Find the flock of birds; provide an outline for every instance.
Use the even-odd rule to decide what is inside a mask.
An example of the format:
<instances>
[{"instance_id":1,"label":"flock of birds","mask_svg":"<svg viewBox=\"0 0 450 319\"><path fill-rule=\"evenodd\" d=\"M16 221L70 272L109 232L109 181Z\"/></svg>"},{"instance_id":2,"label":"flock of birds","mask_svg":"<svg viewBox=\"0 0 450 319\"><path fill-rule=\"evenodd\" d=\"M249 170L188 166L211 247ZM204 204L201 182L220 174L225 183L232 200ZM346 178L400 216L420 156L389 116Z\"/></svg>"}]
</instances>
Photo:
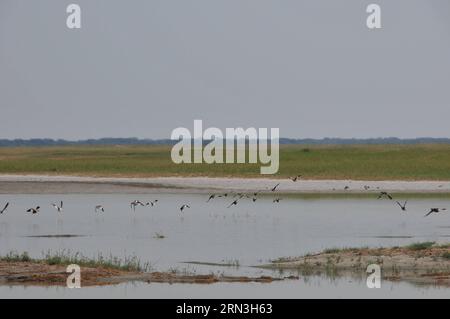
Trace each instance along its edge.
<instances>
[{"instance_id":1,"label":"flock of birds","mask_svg":"<svg viewBox=\"0 0 450 319\"><path fill-rule=\"evenodd\" d=\"M423 216L426 217L434 213L438 213L448 210L445 208L430 208L429 212ZM379 193L378 199L386 198L390 200L392 200L394 199L392 195L384 191L383 191ZM396 201L396 203L400 208L402 211L406 212L407 210L406 206L408 201L407 200L402 203L398 201Z\"/></svg>"},{"instance_id":2,"label":"flock of birds","mask_svg":"<svg viewBox=\"0 0 450 319\"><path fill-rule=\"evenodd\" d=\"M235 193L235 192L219 194L211 194L206 202L209 202L216 198L232 198L232 202L227 207L227 209L237 205L242 199L246 198L250 199L254 202L257 202L258 196L262 191L257 191L252 193ZM138 206L149 207L153 207L158 203L158 199L144 203L144 202L137 200L131 201L130 206L134 212ZM439 208L433 207L423 216L426 217L432 214L440 213L447 210L446 208ZM394 200L392 195L385 191L381 191L378 196L378 200L385 198L390 200ZM25 210L33 215L39 213L41 206L37 206ZM407 212L407 205L408 201L407 200L402 203L398 201L396 203L402 211ZM51 204L57 212L61 213L63 210L63 201L61 201L59 205L54 203ZM97 213L106 211L103 205L96 205L94 211ZM265 190L270 190L270 192L276 192L281 183L277 183L276 185ZM297 175L289 178L292 182L297 182L303 175ZM183 204L179 209L181 213L186 209L191 208L189 204ZM1 215L6 212L10 204L8 201L0 212ZM274 203L278 203L283 199L279 197L275 197L272 202ZM367 185L363 185L365 190L369 190L371 188ZM350 186L345 186L343 190L349 190Z\"/></svg>"}]
</instances>

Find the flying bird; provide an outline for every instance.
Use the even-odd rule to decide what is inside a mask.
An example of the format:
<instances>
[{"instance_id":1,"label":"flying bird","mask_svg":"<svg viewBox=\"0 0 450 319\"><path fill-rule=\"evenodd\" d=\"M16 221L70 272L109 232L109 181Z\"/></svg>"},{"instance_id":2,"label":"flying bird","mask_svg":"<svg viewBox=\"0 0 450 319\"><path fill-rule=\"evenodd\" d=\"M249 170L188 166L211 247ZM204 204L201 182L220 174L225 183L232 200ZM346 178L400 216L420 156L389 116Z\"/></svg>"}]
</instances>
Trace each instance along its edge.
<instances>
[{"instance_id":1,"label":"flying bird","mask_svg":"<svg viewBox=\"0 0 450 319\"><path fill-rule=\"evenodd\" d=\"M445 208L431 208L430 211L423 217L426 217L433 213L438 213L442 211L444 211L447 209Z\"/></svg>"},{"instance_id":2,"label":"flying bird","mask_svg":"<svg viewBox=\"0 0 450 319\"><path fill-rule=\"evenodd\" d=\"M234 205L237 205L238 201L239 200L235 200L226 208L229 208Z\"/></svg>"},{"instance_id":3,"label":"flying bird","mask_svg":"<svg viewBox=\"0 0 450 319\"><path fill-rule=\"evenodd\" d=\"M397 200L396 202L400 207L402 211L406 211L406 207L407 201L405 201L403 205L399 202Z\"/></svg>"},{"instance_id":4,"label":"flying bird","mask_svg":"<svg viewBox=\"0 0 450 319\"><path fill-rule=\"evenodd\" d=\"M145 206L151 206L151 207L155 206L158 201L157 199L153 201L151 201L146 203Z\"/></svg>"},{"instance_id":5,"label":"flying bird","mask_svg":"<svg viewBox=\"0 0 450 319\"><path fill-rule=\"evenodd\" d=\"M3 209L0 211L0 214L4 214L2 213L6 212L7 209L9 205L9 202L7 202Z\"/></svg>"},{"instance_id":6,"label":"flying bird","mask_svg":"<svg viewBox=\"0 0 450 319\"><path fill-rule=\"evenodd\" d=\"M274 186L271 190L273 193L275 191L280 184L279 182L278 184Z\"/></svg>"},{"instance_id":7,"label":"flying bird","mask_svg":"<svg viewBox=\"0 0 450 319\"><path fill-rule=\"evenodd\" d=\"M58 212L62 212L63 208L63 201L61 201L60 204L60 206L56 205L58 204L52 203L52 205L57 211Z\"/></svg>"},{"instance_id":8,"label":"flying bird","mask_svg":"<svg viewBox=\"0 0 450 319\"><path fill-rule=\"evenodd\" d=\"M393 198L391 195L384 191L380 192L380 193L378 197L378 199L380 199L384 197L386 197L390 199L391 201Z\"/></svg>"},{"instance_id":9,"label":"flying bird","mask_svg":"<svg viewBox=\"0 0 450 319\"><path fill-rule=\"evenodd\" d=\"M95 212L102 211L100 212L104 212L105 211L103 206L102 205L98 205L96 206L95 207Z\"/></svg>"},{"instance_id":10,"label":"flying bird","mask_svg":"<svg viewBox=\"0 0 450 319\"><path fill-rule=\"evenodd\" d=\"M37 214L39 212L40 208L40 206L35 207L37 208L31 208L26 211L27 212L31 212L33 214Z\"/></svg>"},{"instance_id":11,"label":"flying bird","mask_svg":"<svg viewBox=\"0 0 450 319\"><path fill-rule=\"evenodd\" d=\"M182 205L180 208L180 210L182 213L185 208L190 208L190 206L186 204Z\"/></svg>"}]
</instances>

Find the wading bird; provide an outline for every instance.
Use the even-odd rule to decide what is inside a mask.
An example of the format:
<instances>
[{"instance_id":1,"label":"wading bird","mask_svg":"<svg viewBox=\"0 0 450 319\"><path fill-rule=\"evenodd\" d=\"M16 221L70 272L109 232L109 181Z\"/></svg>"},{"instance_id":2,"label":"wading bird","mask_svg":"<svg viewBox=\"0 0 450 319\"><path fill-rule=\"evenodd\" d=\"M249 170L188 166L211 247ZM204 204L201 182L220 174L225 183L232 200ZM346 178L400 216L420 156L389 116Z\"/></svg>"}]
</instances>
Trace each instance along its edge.
<instances>
[{"instance_id":1,"label":"wading bird","mask_svg":"<svg viewBox=\"0 0 450 319\"><path fill-rule=\"evenodd\" d=\"M95 207L95 212L102 211L100 212L104 212L105 211L103 206L102 205L98 205L96 206Z\"/></svg>"},{"instance_id":2,"label":"wading bird","mask_svg":"<svg viewBox=\"0 0 450 319\"><path fill-rule=\"evenodd\" d=\"M207 201L208 202L212 199L213 199L217 196L215 194L211 194L213 195L210 195Z\"/></svg>"},{"instance_id":3,"label":"wading bird","mask_svg":"<svg viewBox=\"0 0 450 319\"><path fill-rule=\"evenodd\" d=\"M40 208L40 206L35 207L37 208L31 208L26 211L27 212L31 212L33 214L37 214L39 212Z\"/></svg>"},{"instance_id":4,"label":"wading bird","mask_svg":"<svg viewBox=\"0 0 450 319\"><path fill-rule=\"evenodd\" d=\"M277 198L273 200L273 203L278 203L283 199L279 198Z\"/></svg>"},{"instance_id":5,"label":"wading bird","mask_svg":"<svg viewBox=\"0 0 450 319\"><path fill-rule=\"evenodd\" d=\"M380 193L378 197L378 199L380 199L384 197L386 197L391 200L394 198L391 196L391 195L384 191L380 192Z\"/></svg>"},{"instance_id":6,"label":"wading bird","mask_svg":"<svg viewBox=\"0 0 450 319\"><path fill-rule=\"evenodd\" d=\"M290 179L294 182L298 182L296 181L302 177L302 175L298 175L296 176L290 177Z\"/></svg>"},{"instance_id":7,"label":"wading bird","mask_svg":"<svg viewBox=\"0 0 450 319\"><path fill-rule=\"evenodd\" d=\"M56 205L58 204L52 203L52 205L57 211L58 212L62 212L63 208L63 201L61 201L60 204L60 206Z\"/></svg>"},{"instance_id":8,"label":"wading bird","mask_svg":"<svg viewBox=\"0 0 450 319\"><path fill-rule=\"evenodd\" d=\"M274 186L271 190L273 193L275 191L280 184L279 182L278 184Z\"/></svg>"},{"instance_id":9,"label":"wading bird","mask_svg":"<svg viewBox=\"0 0 450 319\"><path fill-rule=\"evenodd\" d=\"M185 208L190 208L190 206L186 204L183 204L180 208L180 210L182 213Z\"/></svg>"},{"instance_id":10,"label":"wading bird","mask_svg":"<svg viewBox=\"0 0 450 319\"><path fill-rule=\"evenodd\" d=\"M400 207L402 211L406 211L406 207L407 201L405 201L403 205L399 202L397 200L396 202Z\"/></svg>"},{"instance_id":11,"label":"wading bird","mask_svg":"<svg viewBox=\"0 0 450 319\"><path fill-rule=\"evenodd\" d=\"M6 212L7 209L9 205L9 202L7 202L3 209L0 211L0 214L4 214L2 213Z\"/></svg>"},{"instance_id":12,"label":"wading bird","mask_svg":"<svg viewBox=\"0 0 450 319\"><path fill-rule=\"evenodd\" d=\"M448 209L444 208L431 208L430 211L423 217L426 217L433 213L440 213L441 211L445 211Z\"/></svg>"}]
</instances>

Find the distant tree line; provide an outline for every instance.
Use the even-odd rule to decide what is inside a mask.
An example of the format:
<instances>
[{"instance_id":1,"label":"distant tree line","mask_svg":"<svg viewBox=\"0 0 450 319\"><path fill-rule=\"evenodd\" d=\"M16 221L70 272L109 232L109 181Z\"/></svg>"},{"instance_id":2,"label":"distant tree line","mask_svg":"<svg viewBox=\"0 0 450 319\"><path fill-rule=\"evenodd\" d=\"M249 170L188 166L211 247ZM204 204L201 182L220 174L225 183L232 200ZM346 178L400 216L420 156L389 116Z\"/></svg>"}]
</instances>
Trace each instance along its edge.
<instances>
[{"instance_id":1,"label":"distant tree line","mask_svg":"<svg viewBox=\"0 0 450 319\"><path fill-rule=\"evenodd\" d=\"M128 138L102 138L98 139L89 139L73 141L61 139L0 139L0 147L39 146L60 146L83 145L174 145L177 141L166 139L150 139ZM365 139L355 138L342 138L304 139L280 138L280 144L319 145L346 145L369 144L450 144L450 138L430 138L426 137L407 139L403 139L392 137L386 138L369 138ZM202 141L206 144L210 141Z\"/></svg>"}]
</instances>

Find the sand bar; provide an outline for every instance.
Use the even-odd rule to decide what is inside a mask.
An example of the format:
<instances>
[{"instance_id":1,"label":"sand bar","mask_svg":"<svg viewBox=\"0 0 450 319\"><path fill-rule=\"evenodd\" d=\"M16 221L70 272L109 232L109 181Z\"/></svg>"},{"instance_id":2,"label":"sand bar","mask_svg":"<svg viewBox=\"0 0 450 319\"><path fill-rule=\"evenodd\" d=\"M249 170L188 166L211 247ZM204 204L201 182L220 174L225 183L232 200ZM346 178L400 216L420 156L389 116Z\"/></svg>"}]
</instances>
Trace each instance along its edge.
<instances>
[{"instance_id":1,"label":"sand bar","mask_svg":"<svg viewBox=\"0 0 450 319\"><path fill-rule=\"evenodd\" d=\"M64 176L29 175L0 175L0 193L4 194L25 193L128 193L175 192L190 192L194 193L227 191L246 192L260 191L267 192L278 183L280 184L277 189L278 193L306 194L311 193L375 193L381 190L400 193L450 193L450 181L372 181L338 180L301 180L294 182L288 179L262 178L222 178L200 177L160 177L144 178L110 177Z\"/></svg>"}]
</instances>

